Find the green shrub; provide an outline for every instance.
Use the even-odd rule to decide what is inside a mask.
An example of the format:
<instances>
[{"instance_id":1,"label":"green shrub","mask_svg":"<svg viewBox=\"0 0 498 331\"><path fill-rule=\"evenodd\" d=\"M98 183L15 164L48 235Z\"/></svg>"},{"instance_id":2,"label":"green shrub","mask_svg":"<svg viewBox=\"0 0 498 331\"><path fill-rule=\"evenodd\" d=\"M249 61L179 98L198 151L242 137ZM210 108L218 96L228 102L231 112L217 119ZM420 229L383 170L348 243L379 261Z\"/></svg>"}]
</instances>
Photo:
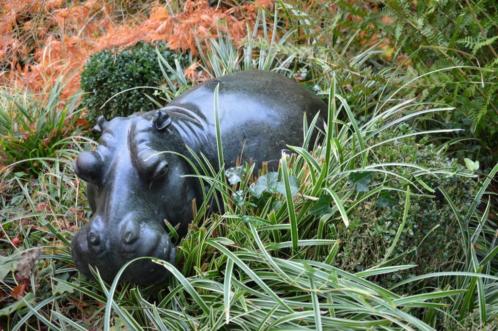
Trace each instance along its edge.
<instances>
[{"instance_id":1,"label":"green shrub","mask_svg":"<svg viewBox=\"0 0 498 331\"><path fill-rule=\"evenodd\" d=\"M337 260L340 267L355 272L361 271L391 259L390 264L414 264L419 265L410 273L419 274L448 270L456 270L464 255L463 241L459 226L453 211L441 192L447 193L455 205L459 215L463 215L469 210L477 190L477 182L463 166L448 157L427 141L427 137L419 141L412 137L396 141L389 145L380 146L371 157L371 163L392 164L396 163L416 165L427 169L439 169L439 171L426 173L406 169L396 173L419 185L424 191L412 191L406 217L400 237L396 239L397 232L403 222L403 216L405 209L405 192L407 184L405 180L368 173L350 178L350 185L352 189L363 191L367 195L371 187L386 186L391 189L382 191L357 204L350 214L351 224L349 229L338 227L342 248ZM407 124L387 134L381 134L377 141L381 141L405 134L415 133ZM407 276L400 272L389 275L388 282L397 281ZM388 251L396 240L395 245L387 258ZM437 173L442 170L444 174Z\"/></svg>"},{"instance_id":2,"label":"green shrub","mask_svg":"<svg viewBox=\"0 0 498 331\"><path fill-rule=\"evenodd\" d=\"M6 89L0 90L0 173L4 165L19 171L24 171L36 175L41 165L47 158L55 158L59 150L62 150L72 142L69 138L77 128L78 117L76 111L80 95L76 95L64 104L59 100L62 89L62 85L59 80L52 89L46 102L41 102L27 92L21 93Z\"/></svg>"},{"instance_id":3,"label":"green shrub","mask_svg":"<svg viewBox=\"0 0 498 331\"><path fill-rule=\"evenodd\" d=\"M160 63L159 52L163 59L170 64L171 68L187 64L187 57L169 50L164 43L151 44L140 42L134 46L121 51L111 50L105 50L94 55L87 61L81 76L81 87L84 92L82 103L88 110L90 121L101 115L110 118L117 116L126 116L139 111L147 111L158 107L167 96L165 91L160 88L173 81L179 81L178 77L165 78L168 67Z\"/></svg>"},{"instance_id":4,"label":"green shrub","mask_svg":"<svg viewBox=\"0 0 498 331\"><path fill-rule=\"evenodd\" d=\"M284 47L279 47L274 52L279 58L283 55L296 57L296 65L302 73L301 78L312 84L327 90L331 72L340 73L342 93L350 104L364 104L363 113L353 110L357 116L369 117L374 113L382 110L377 107L395 91L394 98L415 98L422 102L451 106L456 109L450 112L434 113L413 124L420 128L464 128L465 132L433 138L455 139L451 151L460 157L478 158L485 167L492 167L498 159L498 145L497 70L498 20L495 0L471 1L427 1L419 2L395 0L370 1L350 0L338 0L331 6L329 2L287 1L278 3L283 9L279 14L286 27L290 26L297 30L287 41Z\"/></svg>"},{"instance_id":5,"label":"green shrub","mask_svg":"<svg viewBox=\"0 0 498 331\"><path fill-rule=\"evenodd\" d=\"M436 120L448 127L456 127L465 128L467 137L479 138L479 142L465 140L466 147L480 153L479 158L491 166L498 160L498 96L496 75L498 68L497 54L498 36L498 13L495 0L469 1L431 1L421 2L415 7L406 2L395 0L383 1L385 6L383 14L391 17L394 23L386 26L384 30L386 34L393 42L398 54L408 54L416 72L421 74L446 68L455 67L455 69L436 72L420 80L416 85L419 95L423 95L427 101L449 104L455 107L455 111L442 116L435 116Z\"/></svg>"}]
</instances>

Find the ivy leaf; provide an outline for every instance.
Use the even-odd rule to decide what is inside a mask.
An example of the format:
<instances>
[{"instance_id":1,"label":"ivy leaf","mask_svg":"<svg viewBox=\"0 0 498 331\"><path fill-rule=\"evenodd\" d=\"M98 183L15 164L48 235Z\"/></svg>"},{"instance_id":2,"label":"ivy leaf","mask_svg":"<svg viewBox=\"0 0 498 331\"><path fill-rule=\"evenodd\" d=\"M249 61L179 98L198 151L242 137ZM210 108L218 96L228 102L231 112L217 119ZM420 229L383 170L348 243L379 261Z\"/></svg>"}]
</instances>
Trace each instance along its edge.
<instances>
[{"instance_id":1,"label":"ivy leaf","mask_svg":"<svg viewBox=\"0 0 498 331\"><path fill-rule=\"evenodd\" d=\"M34 301L34 294L30 292L31 293L28 293L21 299L4 308L0 309L0 316L8 316L19 310L21 308L27 305L25 304L27 303L32 304Z\"/></svg>"},{"instance_id":2,"label":"ivy leaf","mask_svg":"<svg viewBox=\"0 0 498 331\"><path fill-rule=\"evenodd\" d=\"M237 167L232 167L226 170L225 172L226 178L227 178L230 185L235 185L241 182L242 173L243 171L243 167L239 166Z\"/></svg>"},{"instance_id":3,"label":"ivy leaf","mask_svg":"<svg viewBox=\"0 0 498 331\"><path fill-rule=\"evenodd\" d=\"M285 196L285 186L283 182L278 180L278 172L270 172L265 175L259 177L256 183L252 184L250 188L250 193L257 198L260 198L263 193L279 193ZM291 191L293 197L298 193L299 189L299 184L297 178L294 176L290 176L289 180Z\"/></svg>"},{"instance_id":4,"label":"ivy leaf","mask_svg":"<svg viewBox=\"0 0 498 331\"><path fill-rule=\"evenodd\" d=\"M379 197L376 203L377 206L381 208L390 208L396 205L397 201L395 196L389 191L384 191L380 192Z\"/></svg>"},{"instance_id":5,"label":"ivy leaf","mask_svg":"<svg viewBox=\"0 0 498 331\"><path fill-rule=\"evenodd\" d=\"M479 161L472 161L472 160L468 158L464 158L465 166L466 164L467 169L473 172L474 172L478 170L480 166Z\"/></svg>"},{"instance_id":6,"label":"ivy leaf","mask_svg":"<svg viewBox=\"0 0 498 331\"><path fill-rule=\"evenodd\" d=\"M373 175L369 172L354 172L356 173L351 173L349 176L349 180L351 181L354 186L355 190L358 192L368 192L369 190L369 185L371 181Z\"/></svg>"},{"instance_id":7,"label":"ivy leaf","mask_svg":"<svg viewBox=\"0 0 498 331\"><path fill-rule=\"evenodd\" d=\"M245 199L245 195L244 191L240 190L235 191L237 192L232 193L232 197L235 203L238 207L242 207L246 205L250 206L252 204L247 200Z\"/></svg>"},{"instance_id":8,"label":"ivy leaf","mask_svg":"<svg viewBox=\"0 0 498 331\"><path fill-rule=\"evenodd\" d=\"M70 286L63 280L55 278L52 279L55 281L55 285L52 290L53 295L68 293L72 293L74 292L74 288Z\"/></svg>"},{"instance_id":9,"label":"ivy leaf","mask_svg":"<svg viewBox=\"0 0 498 331\"><path fill-rule=\"evenodd\" d=\"M7 256L1 256L0 254L0 281L3 281L6 276L11 272L16 270L16 266L18 258L19 257Z\"/></svg>"},{"instance_id":10,"label":"ivy leaf","mask_svg":"<svg viewBox=\"0 0 498 331\"><path fill-rule=\"evenodd\" d=\"M250 190L251 194L257 198L260 198L261 196L264 192L268 192L272 193L276 191L277 184L278 180L278 173L276 172L270 172L265 175L258 178L258 179L255 183L251 185Z\"/></svg>"},{"instance_id":11,"label":"ivy leaf","mask_svg":"<svg viewBox=\"0 0 498 331\"><path fill-rule=\"evenodd\" d=\"M297 178L294 176L289 176L289 181L291 192L291 196L293 197L297 194L299 190L299 186ZM276 187L276 191L281 194L284 195L286 194L284 181L283 183L282 181L278 182Z\"/></svg>"},{"instance_id":12,"label":"ivy leaf","mask_svg":"<svg viewBox=\"0 0 498 331\"><path fill-rule=\"evenodd\" d=\"M319 216L324 215L331 212L332 210L331 206L332 202L332 197L328 194L322 194L319 198L319 200L314 203L309 212L313 215Z\"/></svg>"}]
</instances>

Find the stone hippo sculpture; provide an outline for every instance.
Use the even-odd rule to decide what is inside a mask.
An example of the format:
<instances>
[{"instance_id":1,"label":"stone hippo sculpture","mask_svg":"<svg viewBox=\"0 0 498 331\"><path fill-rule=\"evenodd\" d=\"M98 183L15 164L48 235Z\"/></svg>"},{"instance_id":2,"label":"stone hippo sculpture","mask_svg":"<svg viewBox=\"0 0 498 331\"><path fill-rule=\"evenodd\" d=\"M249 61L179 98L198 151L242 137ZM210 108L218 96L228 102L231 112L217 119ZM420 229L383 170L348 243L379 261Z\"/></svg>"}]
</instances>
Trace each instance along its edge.
<instances>
[{"instance_id":1,"label":"stone hippo sculpture","mask_svg":"<svg viewBox=\"0 0 498 331\"><path fill-rule=\"evenodd\" d=\"M180 235L184 235L193 217L192 200L201 201L199 186L195 179L181 176L192 172L185 159L172 153L158 153L162 151L172 151L189 156L186 146L199 153L203 153L213 165L218 166L215 129L214 90L219 85L219 103L218 112L226 166L234 166L237 159L252 160L258 165L265 160L277 165L285 145L301 145L303 138L303 115L310 119L318 113L326 114L326 106L320 99L294 81L275 73L259 71L237 73L208 81L190 90L165 107L151 112L134 114L128 117L118 117L108 121L101 117L95 128L101 135L98 146L95 151L81 153L75 163L75 173L87 183L87 194L92 213L92 220L75 235L72 242L72 254L78 268L84 275L90 275L89 265L97 268L104 280L110 281L127 261L142 256L153 256L173 263L175 259L175 248L168 236L164 220L168 220L174 226L178 226ZM164 280L169 274L164 268L148 260L140 260L130 265L122 277L126 281L143 285L151 284Z\"/></svg>"}]
</instances>

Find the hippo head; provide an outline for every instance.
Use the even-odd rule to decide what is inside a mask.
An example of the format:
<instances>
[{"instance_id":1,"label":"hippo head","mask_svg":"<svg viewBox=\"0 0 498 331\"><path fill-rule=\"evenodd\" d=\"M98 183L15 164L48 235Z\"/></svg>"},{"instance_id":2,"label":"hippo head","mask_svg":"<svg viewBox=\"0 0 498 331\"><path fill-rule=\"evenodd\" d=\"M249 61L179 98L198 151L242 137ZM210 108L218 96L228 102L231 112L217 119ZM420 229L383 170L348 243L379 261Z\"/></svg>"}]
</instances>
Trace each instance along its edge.
<instances>
[{"instance_id":1,"label":"hippo head","mask_svg":"<svg viewBox=\"0 0 498 331\"><path fill-rule=\"evenodd\" d=\"M168 151L184 153L184 145L174 128L168 115L161 111L149 113L115 118L107 122L101 117L94 129L102 134L96 151L80 153L75 163L75 173L87 183L87 194L92 213L92 220L74 236L72 243L72 254L78 268L85 275L91 275L89 265L97 269L104 280L111 281L122 266L127 262L135 258L145 256L155 257L174 263L175 257L175 248L168 234L165 221L177 227L180 235L184 234L192 217L192 200L197 196L192 180L183 176L188 170L187 165L181 157ZM165 269L147 259L142 259L131 264L122 276L123 280L141 285L153 284L166 279L168 273Z\"/></svg>"}]
</instances>

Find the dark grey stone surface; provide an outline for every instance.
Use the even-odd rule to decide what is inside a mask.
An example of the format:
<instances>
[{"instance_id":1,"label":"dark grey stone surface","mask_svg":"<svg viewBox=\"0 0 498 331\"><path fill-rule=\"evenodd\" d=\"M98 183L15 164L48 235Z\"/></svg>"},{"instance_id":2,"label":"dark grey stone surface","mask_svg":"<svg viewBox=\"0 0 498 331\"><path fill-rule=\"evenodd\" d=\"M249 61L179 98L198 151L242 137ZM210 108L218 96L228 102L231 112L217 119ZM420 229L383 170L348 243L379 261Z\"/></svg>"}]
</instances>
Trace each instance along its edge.
<instances>
[{"instance_id":1,"label":"dark grey stone surface","mask_svg":"<svg viewBox=\"0 0 498 331\"><path fill-rule=\"evenodd\" d=\"M250 71L237 73L212 80L190 90L162 109L109 120L99 119L96 129L101 135L96 151L81 153L75 163L75 173L88 183L88 198L93 214L91 222L74 236L72 244L72 254L78 268L84 275L90 275L89 265L96 266L104 280L111 281L121 266L131 259L142 256L153 256L175 263L175 248L168 235L164 223L165 218L174 226L178 224L180 236L185 234L192 219L192 199L200 206L201 199L198 184L194 179L181 177L192 172L185 160L167 151L177 152L189 156L186 146L205 155L214 166L218 165L216 147L214 100L214 89L219 85L219 105L218 109L226 168L234 166L237 159L252 160L258 166L264 161L268 161L271 168L275 168L286 145L301 145L303 138L303 116L305 112L309 122L319 110L324 117L327 107L320 99L297 83L278 74L260 71ZM132 264L123 275L123 280L143 285L153 284L165 280L169 274L165 269L147 260L142 260Z\"/></svg>"}]
</instances>

